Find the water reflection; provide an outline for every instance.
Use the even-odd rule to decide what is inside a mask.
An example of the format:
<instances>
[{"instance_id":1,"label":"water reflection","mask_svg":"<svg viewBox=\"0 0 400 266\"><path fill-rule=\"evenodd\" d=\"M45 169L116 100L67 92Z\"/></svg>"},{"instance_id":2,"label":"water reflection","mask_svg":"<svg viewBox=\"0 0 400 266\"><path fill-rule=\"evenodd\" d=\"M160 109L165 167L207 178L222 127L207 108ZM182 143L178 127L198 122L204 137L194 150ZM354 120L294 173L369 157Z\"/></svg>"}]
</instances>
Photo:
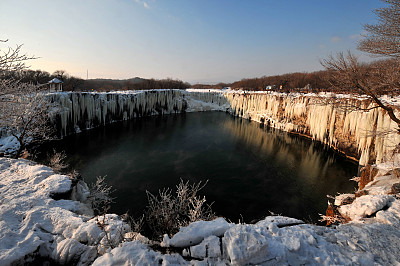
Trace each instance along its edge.
<instances>
[{"instance_id":1,"label":"water reflection","mask_svg":"<svg viewBox=\"0 0 400 266\"><path fill-rule=\"evenodd\" d=\"M290 171L295 172L304 184L309 186L324 187L332 187L334 191L341 188L340 182L336 184L333 182L331 183L323 180L327 175L328 168L334 167L336 171L341 170L334 166L339 159L339 165L344 159L330 151L324 150L325 147L317 143L313 143L307 139L274 129L263 129L259 124L240 119L224 120L223 127L230 132L247 147L247 151L257 157L268 165L274 164L275 167L281 167L286 168ZM336 173L338 175L342 174L346 175L348 171L344 170ZM353 164L351 169L355 169Z\"/></svg>"},{"instance_id":2,"label":"water reflection","mask_svg":"<svg viewBox=\"0 0 400 266\"><path fill-rule=\"evenodd\" d=\"M74 168L80 170L87 181L92 182L98 175L107 175L109 183L116 189L117 203L113 205L111 211L123 213L128 209L138 217L146 205L146 190L156 193L158 189L165 187L175 187L181 177L196 182L202 180L210 180L203 192L208 201L214 201L213 209L219 214L237 222L242 215L247 222L262 218L272 212L299 218L310 218L315 221L326 207L326 195L338 192L352 192L354 184L348 181L357 171L357 166L318 145L314 144L309 140L278 131L261 129L259 124L236 118L224 113L192 113L192 114L155 117L110 125L67 138L56 143L57 149L66 151Z\"/></svg>"}]
</instances>

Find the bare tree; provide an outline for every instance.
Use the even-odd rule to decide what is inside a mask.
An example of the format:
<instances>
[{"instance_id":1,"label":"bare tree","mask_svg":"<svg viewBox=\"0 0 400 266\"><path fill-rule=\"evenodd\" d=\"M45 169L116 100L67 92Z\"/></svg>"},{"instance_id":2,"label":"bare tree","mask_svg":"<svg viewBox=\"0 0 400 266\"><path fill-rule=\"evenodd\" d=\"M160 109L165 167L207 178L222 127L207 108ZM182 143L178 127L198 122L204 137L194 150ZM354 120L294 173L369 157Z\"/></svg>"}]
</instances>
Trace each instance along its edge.
<instances>
[{"instance_id":1,"label":"bare tree","mask_svg":"<svg viewBox=\"0 0 400 266\"><path fill-rule=\"evenodd\" d=\"M20 145L14 157L18 158L28 143L43 140L49 139L53 129L50 125L49 120L49 111L52 106L46 99L44 94L39 92L40 87L36 85L26 83L22 83L17 80L10 78L3 78L7 73L20 71L26 68L25 61L35 58L21 53L20 49L22 45L17 45L16 49L9 48L5 52L0 51L0 128L5 129L8 133L16 138Z\"/></svg>"},{"instance_id":2,"label":"bare tree","mask_svg":"<svg viewBox=\"0 0 400 266\"><path fill-rule=\"evenodd\" d=\"M89 199L93 209L96 215L105 215L111 206L110 206L114 201L115 198L111 197L111 195L114 191L112 188L112 186L108 186L105 181L105 176L103 177L99 176L98 178L97 176L96 182L91 185L90 188L90 194Z\"/></svg>"},{"instance_id":3,"label":"bare tree","mask_svg":"<svg viewBox=\"0 0 400 266\"><path fill-rule=\"evenodd\" d=\"M52 75L59 79L59 80L64 81L64 77L65 79L68 75L66 71L64 70L56 70Z\"/></svg>"},{"instance_id":4,"label":"bare tree","mask_svg":"<svg viewBox=\"0 0 400 266\"><path fill-rule=\"evenodd\" d=\"M8 72L14 72L22 70L27 68L26 64L25 64L27 60L37 59L37 57L33 56L29 56L25 54L21 54L21 49L22 45L17 45L15 48L9 47L5 50L4 51L0 50L0 76ZM8 40L0 40L1 44L2 43L8 42Z\"/></svg>"},{"instance_id":5,"label":"bare tree","mask_svg":"<svg viewBox=\"0 0 400 266\"><path fill-rule=\"evenodd\" d=\"M52 155L48 154L48 166L53 169L56 173L60 173L69 166L68 165L68 164L64 162L67 157L65 153L65 151L59 152L58 152L54 149L53 148L53 153ZM77 173L71 173L74 175Z\"/></svg>"},{"instance_id":6,"label":"bare tree","mask_svg":"<svg viewBox=\"0 0 400 266\"><path fill-rule=\"evenodd\" d=\"M380 94L390 91L399 91L400 85L400 64L398 60L392 60L380 61L369 64L364 64L359 62L357 57L350 52L345 55L344 53L340 53L335 57L331 56L321 62L325 68L331 71L331 84L336 87L365 94L377 105L372 108L381 108L385 110L393 121L396 122L400 130L400 119L395 115L393 107L383 103L379 98Z\"/></svg>"},{"instance_id":7,"label":"bare tree","mask_svg":"<svg viewBox=\"0 0 400 266\"><path fill-rule=\"evenodd\" d=\"M27 144L40 141L49 140L54 127L50 126L49 115L49 110L51 107L50 103L46 100L45 95L36 92L36 86L27 84L24 84L26 91L31 91L30 93L9 95L4 96L2 101L0 101L0 107L2 111L0 114L0 127L7 129L8 133L15 137L19 143L19 147L14 156L14 158L18 158L23 150L26 148ZM34 88L29 88L31 86Z\"/></svg>"},{"instance_id":8,"label":"bare tree","mask_svg":"<svg viewBox=\"0 0 400 266\"><path fill-rule=\"evenodd\" d=\"M351 91L355 91L365 94L375 103L376 107L384 109L392 120L398 125L400 133L400 120L395 114L393 107L381 101L379 96L385 93L399 94L400 90L400 0L381 0L390 6L374 10L378 17L378 24L374 25L364 25L368 34L359 44L359 49L374 55L386 57L386 59L367 64L359 62L357 57L350 52L346 54L342 53L338 53L336 57L331 56L320 63L331 73L330 82L335 87Z\"/></svg>"},{"instance_id":9,"label":"bare tree","mask_svg":"<svg viewBox=\"0 0 400 266\"><path fill-rule=\"evenodd\" d=\"M387 7L379 8L374 11L378 19L378 23L375 25L366 24L364 27L368 34L359 42L359 46L358 48L362 51L370 53L375 55L386 56L392 57L398 59L400 58L400 0L380 0L388 5Z\"/></svg>"}]
</instances>

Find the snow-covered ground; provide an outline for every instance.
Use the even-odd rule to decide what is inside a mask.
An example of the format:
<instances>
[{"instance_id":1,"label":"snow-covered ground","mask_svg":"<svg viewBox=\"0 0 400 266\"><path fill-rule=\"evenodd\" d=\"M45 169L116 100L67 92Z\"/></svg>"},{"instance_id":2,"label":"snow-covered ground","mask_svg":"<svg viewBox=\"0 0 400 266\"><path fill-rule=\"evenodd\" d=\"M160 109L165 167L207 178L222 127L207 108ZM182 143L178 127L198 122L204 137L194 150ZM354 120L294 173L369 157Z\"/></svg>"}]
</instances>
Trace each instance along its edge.
<instances>
[{"instance_id":1,"label":"snow-covered ground","mask_svg":"<svg viewBox=\"0 0 400 266\"><path fill-rule=\"evenodd\" d=\"M13 136L6 136L1 138L0 139L0 153L10 154L14 153L18 150L19 146L18 140Z\"/></svg>"},{"instance_id":2,"label":"snow-covered ground","mask_svg":"<svg viewBox=\"0 0 400 266\"><path fill-rule=\"evenodd\" d=\"M400 205L399 194L387 194L390 184L398 183L399 179L393 165L381 165L376 179L365 188L367 194L356 198L352 203L338 207L340 212L353 221L338 226L326 227L306 224L296 219L278 216L270 216L255 224L237 224L229 223L222 218L207 222L201 221L192 223L173 236L165 236L160 246L181 248L183 252L166 254L153 250L144 236L129 239L129 227L116 215L110 214L99 217L92 217L92 213L85 202L88 196L87 186L81 182L76 183L67 176L55 174L50 168L22 159L0 158L0 265L21 264L40 258L51 263L86 265L151 265L156 264L169 265L173 264L192 265L242 265L247 264L280 265L392 265L400 263Z\"/></svg>"},{"instance_id":3,"label":"snow-covered ground","mask_svg":"<svg viewBox=\"0 0 400 266\"><path fill-rule=\"evenodd\" d=\"M22 265L38 257L43 257L53 262L61 263L88 264L104 251L106 239L103 231L99 229L97 218L92 219L93 213L90 208L85 202L88 196L87 186L81 181L72 187L73 181L68 176L56 174L49 168L23 159L16 160L4 158L0 158L0 265L8 265L18 263ZM116 228L126 231L126 226L117 215L107 215L105 218L111 233L117 236ZM69 199L55 200L51 197L67 194Z\"/></svg>"}]
</instances>

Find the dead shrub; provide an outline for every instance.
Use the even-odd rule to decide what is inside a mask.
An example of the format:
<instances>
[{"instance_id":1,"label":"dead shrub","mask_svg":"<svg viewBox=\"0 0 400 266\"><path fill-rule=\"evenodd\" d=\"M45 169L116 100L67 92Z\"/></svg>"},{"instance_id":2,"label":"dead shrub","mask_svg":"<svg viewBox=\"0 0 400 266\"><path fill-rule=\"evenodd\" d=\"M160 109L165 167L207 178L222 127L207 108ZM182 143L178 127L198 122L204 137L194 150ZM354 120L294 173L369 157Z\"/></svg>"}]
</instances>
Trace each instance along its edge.
<instances>
[{"instance_id":1,"label":"dead shrub","mask_svg":"<svg viewBox=\"0 0 400 266\"><path fill-rule=\"evenodd\" d=\"M88 198L93 210L96 215L106 214L110 207L111 203L113 203L115 198L111 197L111 195L114 191L112 188L112 186L108 186L105 182L105 176L103 177L99 176L98 178L97 176L96 182L91 184L89 188L90 194Z\"/></svg>"},{"instance_id":2,"label":"dead shrub","mask_svg":"<svg viewBox=\"0 0 400 266\"><path fill-rule=\"evenodd\" d=\"M195 184L189 184L189 181L185 182L182 179L177 186L175 196L170 188L165 188L159 191L159 195L154 195L147 191L148 202L149 204L145 212L145 218L148 226L153 233L155 238L159 239L166 233L172 235L178 232L181 226L186 226L193 222L201 220L212 220L217 218L211 208L211 205L205 204L206 200L205 197L198 196L197 194L207 183L202 184L202 182Z\"/></svg>"},{"instance_id":3,"label":"dead shrub","mask_svg":"<svg viewBox=\"0 0 400 266\"><path fill-rule=\"evenodd\" d=\"M60 152L56 152L56 150L53 150L53 155L48 155L48 166L53 169L56 173L60 173L60 172L68 167L68 163L67 165L64 161L66 157L66 155L64 151Z\"/></svg>"},{"instance_id":4,"label":"dead shrub","mask_svg":"<svg viewBox=\"0 0 400 266\"><path fill-rule=\"evenodd\" d=\"M337 210L336 207L329 202L328 203L328 207L326 211L326 215L319 214L321 218L319 221L321 222L325 222L327 223L326 226L334 225L337 224L346 223L350 220L344 217L343 218Z\"/></svg>"}]
</instances>

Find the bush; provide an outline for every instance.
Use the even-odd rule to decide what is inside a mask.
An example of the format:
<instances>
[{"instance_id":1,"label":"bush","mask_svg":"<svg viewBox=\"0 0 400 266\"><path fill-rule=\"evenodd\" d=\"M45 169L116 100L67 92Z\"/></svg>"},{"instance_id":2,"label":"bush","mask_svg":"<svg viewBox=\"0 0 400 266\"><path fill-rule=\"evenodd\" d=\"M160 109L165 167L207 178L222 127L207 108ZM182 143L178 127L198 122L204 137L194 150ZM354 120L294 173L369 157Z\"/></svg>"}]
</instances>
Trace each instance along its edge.
<instances>
[{"instance_id":1,"label":"bush","mask_svg":"<svg viewBox=\"0 0 400 266\"><path fill-rule=\"evenodd\" d=\"M54 172L59 173L63 170L68 167L68 164L64 163L64 161L66 157L66 155L64 151L60 152L55 152L57 151L53 150L53 155L48 155L48 166L53 169Z\"/></svg>"},{"instance_id":2,"label":"bush","mask_svg":"<svg viewBox=\"0 0 400 266\"><path fill-rule=\"evenodd\" d=\"M90 193L89 200L91 204L92 208L96 215L105 215L109 209L112 202L113 203L114 198L110 196L114 191L111 186L109 186L104 182L105 178L106 177L97 177L97 178L96 182L92 184L89 188Z\"/></svg>"},{"instance_id":3,"label":"bush","mask_svg":"<svg viewBox=\"0 0 400 266\"><path fill-rule=\"evenodd\" d=\"M148 226L152 231L155 238L160 238L166 233L172 235L178 232L181 226L186 226L193 222L201 220L212 220L217 218L211 208L211 205L205 204L206 200L205 197L197 196L197 193L208 183L202 184L201 180L198 184L189 185L189 181L185 182L182 180L177 186L176 194L173 196L171 189L165 188L159 191L159 195L156 196L147 191L147 195L149 204L145 212L145 218Z\"/></svg>"}]
</instances>

